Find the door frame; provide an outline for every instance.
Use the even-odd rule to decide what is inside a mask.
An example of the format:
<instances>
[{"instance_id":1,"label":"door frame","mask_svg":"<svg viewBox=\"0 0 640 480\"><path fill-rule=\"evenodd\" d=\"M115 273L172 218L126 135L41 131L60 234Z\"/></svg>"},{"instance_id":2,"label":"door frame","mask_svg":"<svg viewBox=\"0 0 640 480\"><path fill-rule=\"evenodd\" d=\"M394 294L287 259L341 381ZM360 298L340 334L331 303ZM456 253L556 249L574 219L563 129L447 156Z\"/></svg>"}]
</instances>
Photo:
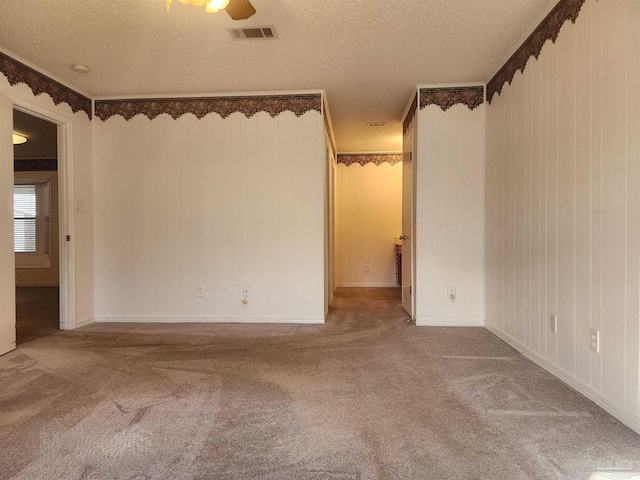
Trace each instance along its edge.
<instances>
[{"instance_id":1,"label":"door frame","mask_svg":"<svg viewBox=\"0 0 640 480\"><path fill-rule=\"evenodd\" d=\"M417 197L419 193L417 187L418 159L418 127L419 95L417 89L412 95L411 99L407 106L403 115L403 124L402 147L403 156L408 153L411 155L411 188L410 208L411 238L410 246L411 254L410 268L411 290L411 310L410 319L412 323L416 324L418 301L417 274L416 270L417 260L417 244L418 232L416 231L417 205ZM406 152L408 140L410 143L410 152ZM404 198L404 177L403 179L403 200ZM403 235L405 234L403 225Z\"/></svg>"},{"instance_id":2,"label":"door frame","mask_svg":"<svg viewBox=\"0 0 640 480\"><path fill-rule=\"evenodd\" d=\"M406 246L408 246L410 251L410 258L408 276L410 280L410 300L411 312L406 311L410 316L412 322L415 324L416 314L416 274L415 270L416 260L415 256L416 252L416 233L415 229L416 209L416 144L416 129L412 125L403 135L403 156L408 155L410 159L411 173L411 193L409 201L409 218L410 228L406 230L404 222L405 176L404 168L408 165L403 160L403 215L402 235L409 235L409 242L402 240L403 253ZM403 300L404 307L404 298L406 287L403 280L402 290ZM403 277L406 266L404 260L406 257L403 255ZM411 147L407 152L407 144L410 143Z\"/></svg>"},{"instance_id":3,"label":"door frame","mask_svg":"<svg viewBox=\"0 0 640 480\"><path fill-rule=\"evenodd\" d=\"M58 201L59 233L59 282L60 330L76 329L75 300L76 287L75 282L75 233L73 148L73 119L55 112L47 108L6 92L1 92L13 102L12 116L13 108L57 125ZM15 289L15 272L13 276Z\"/></svg>"}]
</instances>

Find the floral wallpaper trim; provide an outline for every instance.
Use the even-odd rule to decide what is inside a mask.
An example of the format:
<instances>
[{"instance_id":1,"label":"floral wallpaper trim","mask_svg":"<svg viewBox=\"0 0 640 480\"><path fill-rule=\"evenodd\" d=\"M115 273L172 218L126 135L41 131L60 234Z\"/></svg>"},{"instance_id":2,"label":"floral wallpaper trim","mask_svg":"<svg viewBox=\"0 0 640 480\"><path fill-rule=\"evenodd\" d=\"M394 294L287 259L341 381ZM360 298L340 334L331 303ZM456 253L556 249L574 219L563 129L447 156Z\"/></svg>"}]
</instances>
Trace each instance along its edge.
<instances>
[{"instance_id":1,"label":"floral wallpaper trim","mask_svg":"<svg viewBox=\"0 0 640 480\"><path fill-rule=\"evenodd\" d=\"M92 104L91 99L60 83L1 52L0 53L0 72L5 75L11 86L23 83L27 85L36 96L45 93L51 97L55 105L65 103L69 105L74 113L80 111L84 111L91 120L92 116Z\"/></svg>"},{"instance_id":2,"label":"floral wallpaper trim","mask_svg":"<svg viewBox=\"0 0 640 480\"><path fill-rule=\"evenodd\" d=\"M424 88L420 89L420 110L429 105L437 105L444 111L457 104L461 104L466 105L471 111L484 103L484 86L473 86L471 87L455 87L433 88Z\"/></svg>"},{"instance_id":3,"label":"floral wallpaper trim","mask_svg":"<svg viewBox=\"0 0 640 480\"><path fill-rule=\"evenodd\" d=\"M57 159L53 158L54 159L14 159L14 171L24 172L25 171L57 171Z\"/></svg>"},{"instance_id":4,"label":"floral wallpaper trim","mask_svg":"<svg viewBox=\"0 0 640 480\"><path fill-rule=\"evenodd\" d=\"M494 95L501 93L503 87L506 83L511 84L517 71L524 72L527 63L532 56L538 59L544 45L549 40L555 43L562 27L567 20L575 24L581 9L586 0L561 0L534 31L487 84L487 99L490 104Z\"/></svg>"},{"instance_id":5,"label":"floral wallpaper trim","mask_svg":"<svg viewBox=\"0 0 640 480\"><path fill-rule=\"evenodd\" d=\"M363 166L368 163L372 163L378 166L383 163L387 162L393 165L402 161L403 155L401 154L368 154L365 153L361 154L338 154L337 158L337 163L341 163L347 166L358 163Z\"/></svg>"},{"instance_id":6,"label":"floral wallpaper trim","mask_svg":"<svg viewBox=\"0 0 640 480\"><path fill-rule=\"evenodd\" d=\"M224 119L236 112L242 113L248 118L260 112L265 112L274 117L285 111L290 111L299 117L309 111L321 112L321 94L303 95L244 96L232 97L174 98L99 100L95 101L95 113L97 117L104 121L113 116L119 115L128 120L137 115L144 115L152 120L162 114L169 114L173 119L177 119L186 114L190 113L201 119L212 113L216 113Z\"/></svg>"}]
</instances>

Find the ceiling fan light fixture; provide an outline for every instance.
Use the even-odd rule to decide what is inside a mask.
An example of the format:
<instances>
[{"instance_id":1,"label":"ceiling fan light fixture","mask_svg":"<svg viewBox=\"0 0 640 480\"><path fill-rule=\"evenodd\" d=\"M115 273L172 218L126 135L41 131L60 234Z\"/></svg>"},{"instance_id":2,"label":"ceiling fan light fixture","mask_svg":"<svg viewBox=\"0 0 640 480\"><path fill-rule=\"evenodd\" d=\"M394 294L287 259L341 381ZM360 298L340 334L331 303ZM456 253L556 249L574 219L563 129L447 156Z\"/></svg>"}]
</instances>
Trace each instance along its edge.
<instances>
[{"instance_id":1,"label":"ceiling fan light fixture","mask_svg":"<svg viewBox=\"0 0 640 480\"><path fill-rule=\"evenodd\" d=\"M230 1L231 0L178 0L184 4L190 4L196 6L205 6L205 11L209 13L214 13L227 7ZM167 11L169 11L173 0L167 0Z\"/></svg>"},{"instance_id":2,"label":"ceiling fan light fixture","mask_svg":"<svg viewBox=\"0 0 640 480\"><path fill-rule=\"evenodd\" d=\"M23 135L13 132L13 145L18 145L23 144L27 142L27 137Z\"/></svg>"},{"instance_id":3,"label":"ceiling fan light fixture","mask_svg":"<svg viewBox=\"0 0 640 480\"><path fill-rule=\"evenodd\" d=\"M230 0L207 0L205 8L206 12L210 13L214 13L226 8L228 5Z\"/></svg>"}]
</instances>

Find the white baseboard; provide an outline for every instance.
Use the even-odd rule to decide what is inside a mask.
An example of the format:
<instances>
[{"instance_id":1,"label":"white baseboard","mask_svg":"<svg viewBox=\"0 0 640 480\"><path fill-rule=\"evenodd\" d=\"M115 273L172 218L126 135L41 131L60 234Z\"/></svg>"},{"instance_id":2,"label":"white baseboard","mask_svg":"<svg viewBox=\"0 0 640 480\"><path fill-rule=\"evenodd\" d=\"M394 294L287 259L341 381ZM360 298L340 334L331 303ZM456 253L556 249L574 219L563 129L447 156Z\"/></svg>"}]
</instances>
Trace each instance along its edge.
<instances>
[{"instance_id":1,"label":"white baseboard","mask_svg":"<svg viewBox=\"0 0 640 480\"><path fill-rule=\"evenodd\" d=\"M640 435L640 418L622 407L616 404L599 392L595 390L590 386L546 359L540 355L519 342L512 337L493 326L486 324L485 328L498 337L507 343L531 360L595 403L611 415Z\"/></svg>"},{"instance_id":2,"label":"white baseboard","mask_svg":"<svg viewBox=\"0 0 640 480\"><path fill-rule=\"evenodd\" d=\"M275 316L245 316L241 317L225 316L204 316L160 315L98 315L94 320L99 323L107 322L116 323L227 323L294 324L324 324L324 318L320 317L297 317Z\"/></svg>"},{"instance_id":3,"label":"white baseboard","mask_svg":"<svg viewBox=\"0 0 640 480\"><path fill-rule=\"evenodd\" d=\"M393 283L351 283L347 284L337 284L336 288L400 288L400 285Z\"/></svg>"},{"instance_id":4,"label":"white baseboard","mask_svg":"<svg viewBox=\"0 0 640 480\"><path fill-rule=\"evenodd\" d=\"M426 318L416 317L416 326L428 326L451 327L480 327L484 326L484 319L467 319L445 318L438 317L432 318Z\"/></svg>"},{"instance_id":5,"label":"white baseboard","mask_svg":"<svg viewBox=\"0 0 640 480\"><path fill-rule=\"evenodd\" d=\"M96 321L94 317L90 317L88 318L83 319L79 320L76 320L75 324L75 328L80 328L88 325L94 323Z\"/></svg>"}]
</instances>

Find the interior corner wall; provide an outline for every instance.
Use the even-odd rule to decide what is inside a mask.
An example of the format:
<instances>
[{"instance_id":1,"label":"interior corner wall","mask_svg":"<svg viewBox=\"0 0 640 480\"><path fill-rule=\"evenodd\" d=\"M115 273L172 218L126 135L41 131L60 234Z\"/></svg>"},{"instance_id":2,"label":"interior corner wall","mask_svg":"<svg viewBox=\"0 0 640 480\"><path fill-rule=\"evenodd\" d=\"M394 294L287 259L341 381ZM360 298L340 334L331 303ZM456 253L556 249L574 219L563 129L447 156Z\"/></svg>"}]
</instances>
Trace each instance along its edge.
<instances>
[{"instance_id":1,"label":"interior corner wall","mask_svg":"<svg viewBox=\"0 0 640 480\"><path fill-rule=\"evenodd\" d=\"M93 193L93 170L92 123L86 114L81 111L74 113L66 103L55 105L51 97L46 94L34 95L28 86L24 84L10 85L5 76L0 73L0 93L4 93L14 102L21 102L22 106L28 110L30 105L41 114L49 114L67 119L72 130L73 143L70 147L70 153L73 159L73 190L76 199L84 205L83 212L76 212L74 217L75 231L74 245L75 249L75 325L82 325L93 321L94 313L94 260ZM11 277L15 280L15 272L12 266Z\"/></svg>"},{"instance_id":2,"label":"interior corner wall","mask_svg":"<svg viewBox=\"0 0 640 480\"><path fill-rule=\"evenodd\" d=\"M320 113L311 110L300 117L286 111L273 118L263 111L249 118L237 112L224 119L214 113L199 120L189 113L176 120L163 114L152 120L140 114L127 122L120 116L95 122L96 168L96 308L98 321L215 322L295 322L320 323L324 321L324 182L323 121ZM243 304L243 286L248 288L247 305ZM202 286L204 296L196 297L196 286Z\"/></svg>"},{"instance_id":3,"label":"interior corner wall","mask_svg":"<svg viewBox=\"0 0 640 480\"><path fill-rule=\"evenodd\" d=\"M417 116L417 155L416 176L415 261L416 325L467 326L484 325L484 197L485 147L485 126L486 104L471 110L465 105L458 104L444 111L439 106L431 105L419 110ZM453 303L449 298L449 287L456 288L456 297Z\"/></svg>"},{"instance_id":4,"label":"interior corner wall","mask_svg":"<svg viewBox=\"0 0 640 480\"><path fill-rule=\"evenodd\" d=\"M398 287L396 273L395 237L402 234L402 162L392 164L385 162L377 166L370 162L363 166L357 163L347 166L339 162L336 171L336 213L337 233L336 280L337 286L356 287ZM365 271L365 265L369 266L369 271Z\"/></svg>"},{"instance_id":5,"label":"interior corner wall","mask_svg":"<svg viewBox=\"0 0 640 480\"><path fill-rule=\"evenodd\" d=\"M636 0L586 0L575 24L566 21L555 43L546 42L538 59L531 58L523 74L518 71L511 85L505 85L488 108L486 203L487 314L488 327L640 431L640 391L639 386L640 328L640 3ZM601 331L601 354L590 350L590 329ZM550 331L550 315L557 315L557 334Z\"/></svg>"}]
</instances>

